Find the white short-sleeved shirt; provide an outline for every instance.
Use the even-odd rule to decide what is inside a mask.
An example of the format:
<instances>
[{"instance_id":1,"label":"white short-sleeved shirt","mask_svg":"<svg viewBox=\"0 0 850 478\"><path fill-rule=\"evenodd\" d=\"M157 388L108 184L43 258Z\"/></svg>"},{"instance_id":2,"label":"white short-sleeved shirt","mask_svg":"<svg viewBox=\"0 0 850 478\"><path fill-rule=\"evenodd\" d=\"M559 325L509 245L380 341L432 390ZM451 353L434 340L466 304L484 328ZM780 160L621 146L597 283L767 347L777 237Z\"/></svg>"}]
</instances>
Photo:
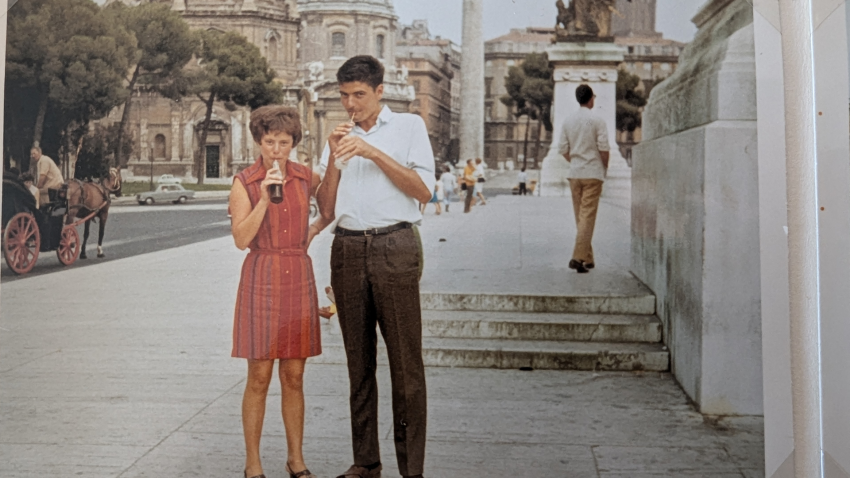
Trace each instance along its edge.
<instances>
[{"instance_id":1,"label":"white short-sleeved shirt","mask_svg":"<svg viewBox=\"0 0 850 478\"><path fill-rule=\"evenodd\" d=\"M443 183L444 191L450 193L454 191L457 187L457 177L449 172L444 172L440 177L440 181Z\"/></svg>"},{"instance_id":2,"label":"white short-sleeved shirt","mask_svg":"<svg viewBox=\"0 0 850 478\"><path fill-rule=\"evenodd\" d=\"M559 142L559 154L564 155L569 155L570 161L570 166L567 177L574 179L596 179L604 181L606 172L601 159L600 151L610 151L606 122L601 118L592 114L589 108L581 107L578 112L567 118L563 124Z\"/></svg>"},{"instance_id":3,"label":"white short-sleeved shirt","mask_svg":"<svg viewBox=\"0 0 850 478\"><path fill-rule=\"evenodd\" d=\"M355 230L363 230L388 226L401 222L420 224L422 219L418 201L401 191L373 161L356 156L349 160L348 166L342 171L335 206L335 215L341 228ZM436 181L434 157L425 122L417 115L393 112L385 105L375 124L368 132L356 125L351 134L362 137L366 142L375 147L402 165L416 171L429 191L434 191ZM327 169L330 155L330 148L326 143L317 173L323 177Z\"/></svg>"}]
</instances>

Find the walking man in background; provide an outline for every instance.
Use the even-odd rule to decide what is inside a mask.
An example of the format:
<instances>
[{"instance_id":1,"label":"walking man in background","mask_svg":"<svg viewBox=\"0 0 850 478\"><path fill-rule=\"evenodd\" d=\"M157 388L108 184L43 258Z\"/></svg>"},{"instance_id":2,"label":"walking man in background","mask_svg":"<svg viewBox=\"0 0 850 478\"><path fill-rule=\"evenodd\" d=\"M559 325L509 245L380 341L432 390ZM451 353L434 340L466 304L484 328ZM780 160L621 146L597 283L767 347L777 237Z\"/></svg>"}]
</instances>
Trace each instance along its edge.
<instances>
[{"instance_id":1,"label":"walking man in background","mask_svg":"<svg viewBox=\"0 0 850 478\"><path fill-rule=\"evenodd\" d=\"M593 252L591 244L599 202L608 167L610 147L604 120L592 114L595 96L590 86L583 84L576 88L576 98L581 107L577 112L566 119L562 127L559 145L559 151L571 165L567 175L570 185L577 228L575 245L569 267L580 273L586 273L595 266Z\"/></svg>"},{"instance_id":2,"label":"walking man in background","mask_svg":"<svg viewBox=\"0 0 850 478\"><path fill-rule=\"evenodd\" d=\"M528 174L527 174L525 166L524 168L523 166L518 176L519 186L518 190L520 195L526 195L527 191Z\"/></svg>"},{"instance_id":3,"label":"walking man in background","mask_svg":"<svg viewBox=\"0 0 850 478\"><path fill-rule=\"evenodd\" d=\"M422 348L422 329L419 282L422 251L412 225L422 221L419 205L430 201L436 182L434 158L425 122L417 115L393 112L382 104L384 66L372 56L355 56L344 63L337 72L341 102L351 120L338 126L330 135L319 169L324 178L318 193L319 208L325 219L339 218L331 253L331 283L347 358L350 383L350 405L354 463L340 478L376 478L382 475L379 441L376 326L380 327L387 349L390 367L395 451L400 473L404 478L422 478L426 439L426 387Z\"/></svg>"}]
</instances>

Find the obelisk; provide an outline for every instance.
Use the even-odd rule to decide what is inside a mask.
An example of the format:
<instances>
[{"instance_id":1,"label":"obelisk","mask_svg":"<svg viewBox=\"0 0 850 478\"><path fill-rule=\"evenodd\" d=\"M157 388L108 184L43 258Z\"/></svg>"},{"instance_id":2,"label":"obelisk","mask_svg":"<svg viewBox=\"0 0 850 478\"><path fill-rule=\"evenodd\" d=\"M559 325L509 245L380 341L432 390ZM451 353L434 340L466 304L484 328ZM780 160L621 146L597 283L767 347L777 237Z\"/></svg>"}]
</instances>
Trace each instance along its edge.
<instances>
[{"instance_id":1,"label":"obelisk","mask_svg":"<svg viewBox=\"0 0 850 478\"><path fill-rule=\"evenodd\" d=\"M461 73L461 88L460 153L459 164L465 164L466 159L479 158L484 159L484 112L485 104L484 91L485 87L484 71L483 10L483 0L463 0L463 23Z\"/></svg>"}]
</instances>

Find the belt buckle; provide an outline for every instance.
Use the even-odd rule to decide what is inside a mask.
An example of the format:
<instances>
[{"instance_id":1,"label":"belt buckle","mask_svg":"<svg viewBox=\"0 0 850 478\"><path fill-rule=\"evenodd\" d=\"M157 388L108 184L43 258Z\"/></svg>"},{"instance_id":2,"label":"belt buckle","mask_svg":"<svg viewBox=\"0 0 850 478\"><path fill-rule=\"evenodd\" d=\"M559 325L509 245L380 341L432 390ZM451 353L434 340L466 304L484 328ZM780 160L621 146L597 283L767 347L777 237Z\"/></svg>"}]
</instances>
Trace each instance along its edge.
<instances>
[{"instance_id":1,"label":"belt buckle","mask_svg":"<svg viewBox=\"0 0 850 478\"><path fill-rule=\"evenodd\" d=\"M373 228L371 229L366 229L364 232L364 236L374 236L378 235L378 228Z\"/></svg>"}]
</instances>

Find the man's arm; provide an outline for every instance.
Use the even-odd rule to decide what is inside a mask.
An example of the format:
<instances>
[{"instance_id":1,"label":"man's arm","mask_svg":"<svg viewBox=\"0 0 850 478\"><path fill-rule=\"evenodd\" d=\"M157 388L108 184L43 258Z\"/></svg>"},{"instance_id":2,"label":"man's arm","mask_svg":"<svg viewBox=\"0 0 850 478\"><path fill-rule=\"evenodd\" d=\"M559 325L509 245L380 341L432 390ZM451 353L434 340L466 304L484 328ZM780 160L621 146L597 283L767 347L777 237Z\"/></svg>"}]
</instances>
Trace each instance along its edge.
<instances>
[{"instance_id":1,"label":"man's arm","mask_svg":"<svg viewBox=\"0 0 850 478\"><path fill-rule=\"evenodd\" d=\"M339 147L340 141L350 133L353 128L352 123L345 123L338 126L332 132L325 147L320 164L320 169L324 172L321 183L318 188L316 195L320 213L325 220L329 223L333 221L335 217L335 207L339 182L342 174L331 159L336 157Z\"/></svg>"},{"instance_id":2,"label":"man's arm","mask_svg":"<svg viewBox=\"0 0 850 478\"><path fill-rule=\"evenodd\" d=\"M609 160L610 156L610 152L608 151L600 151L600 155L603 165L606 170L608 169Z\"/></svg>"},{"instance_id":3,"label":"man's arm","mask_svg":"<svg viewBox=\"0 0 850 478\"><path fill-rule=\"evenodd\" d=\"M38 180L37 187L40 190L44 188L48 178L47 174L44 174L40 175Z\"/></svg>"},{"instance_id":4,"label":"man's arm","mask_svg":"<svg viewBox=\"0 0 850 478\"><path fill-rule=\"evenodd\" d=\"M561 133L559 136L558 150L561 155L565 158L567 162L571 162L570 155L570 146L566 131L566 124L561 125Z\"/></svg>"},{"instance_id":5,"label":"man's arm","mask_svg":"<svg viewBox=\"0 0 850 478\"><path fill-rule=\"evenodd\" d=\"M607 126L604 120L598 117L597 122L597 148L599 151L601 160L604 167L607 171L610 157L610 145L607 132Z\"/></svg>"},{"instance_id":6,"label":"man's arm","mask_svg":"<svg viewBox=\"0 0 850 478\"><path fill-rule=\"evenodd\" d=\"M341 160L348 160L355 156L359 156L373 161L404 194L417 200L421 203L426 203L430 201L432 196L431 190L416 170L404 166L382 151L367 142L359 136L347 136L341 139L336 153ZM429 153L431 148L427 133L422 122L422 131L414 127L411 137L411 152L427 148ZM431 152L431 162L430 173L433 177L433 155ZM420 141L423 131L425 142ZM329 166L328 173L332 170Z\"/></svg>"}]
</instances>

